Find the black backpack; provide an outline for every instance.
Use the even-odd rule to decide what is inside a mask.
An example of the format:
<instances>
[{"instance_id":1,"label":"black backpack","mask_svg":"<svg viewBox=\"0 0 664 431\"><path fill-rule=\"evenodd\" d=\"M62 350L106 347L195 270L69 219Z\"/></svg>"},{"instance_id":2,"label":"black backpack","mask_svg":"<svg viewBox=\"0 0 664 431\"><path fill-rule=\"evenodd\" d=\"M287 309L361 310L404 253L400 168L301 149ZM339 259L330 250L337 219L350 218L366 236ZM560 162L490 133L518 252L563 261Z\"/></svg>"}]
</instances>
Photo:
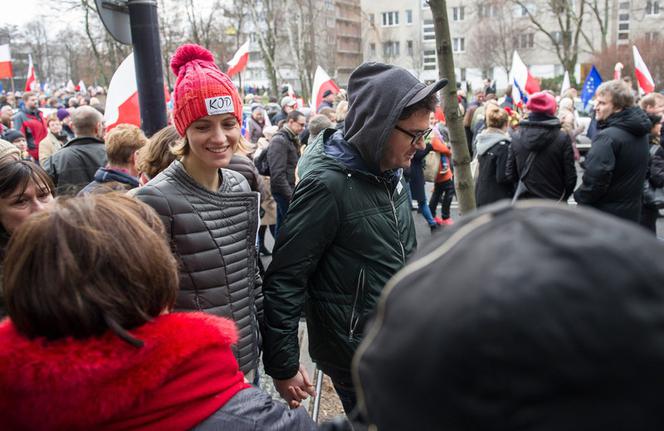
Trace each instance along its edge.
<instances>
[{"instance_id":1,"label":"black backpack","mask_svg":"<svg viewBox=\"0 0 664 431\"><path fill-rule=\"evenodd\" d=\"M253 161L259 173L264 176L270 176L269 165L267 155L268 151L266 147L263 151L261 151L257 157L255 157Z\"/></svg>"}]
</instances>

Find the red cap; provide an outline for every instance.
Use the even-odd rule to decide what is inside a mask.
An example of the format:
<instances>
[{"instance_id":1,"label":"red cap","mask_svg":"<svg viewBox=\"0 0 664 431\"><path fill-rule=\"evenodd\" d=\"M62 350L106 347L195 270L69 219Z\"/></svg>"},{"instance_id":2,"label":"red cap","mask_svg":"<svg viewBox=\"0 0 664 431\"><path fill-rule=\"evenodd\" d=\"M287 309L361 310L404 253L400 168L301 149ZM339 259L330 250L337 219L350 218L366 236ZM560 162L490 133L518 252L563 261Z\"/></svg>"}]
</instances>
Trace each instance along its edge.
<instances>
[{"instance_id":1,"label":"red cap","mask_svg":"<svg viewBox=\"0 0 664 431\"><path fill-rule=\"evenodd\" d=\"M212 53L199 45L191 44L186 44L179 47L171 59L171 69L177 78L174 91L174 106L173 115L175 126L179 134L183 136L191 123L205 116L228 113L232 113L237 119L238 123L242 124L242 103L235 87L229 77L220 70L214 62Z\"/></svg>"},{"instance_id":2,"label":"red cap","mask_svg":"<svg viewBox=\"0 0 664 431\"><path fill-rule=\"evenodd\" d=\"M536 112L543 113L554 116L556 112L557 106L554 96L547 92L537 92L530 96L526 105L527 109L531 112Z\"/></svg>"}]
</instances>

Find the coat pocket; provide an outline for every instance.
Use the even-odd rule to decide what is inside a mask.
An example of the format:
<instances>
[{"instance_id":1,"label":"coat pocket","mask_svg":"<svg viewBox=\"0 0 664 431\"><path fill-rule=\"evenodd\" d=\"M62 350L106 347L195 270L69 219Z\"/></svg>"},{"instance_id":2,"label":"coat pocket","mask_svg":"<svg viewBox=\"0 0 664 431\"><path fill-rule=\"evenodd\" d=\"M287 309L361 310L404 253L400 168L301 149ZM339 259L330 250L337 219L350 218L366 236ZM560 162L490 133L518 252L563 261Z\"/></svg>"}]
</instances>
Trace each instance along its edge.
<instances>
[{"instance_id":1,"label":"coat pocket","mask_svg":"<svg viewBox=\"0 0 664 431\"><path fill-rule=\"evenodd\" d=\"M364 300L366 279L366 274L365 267L362 265L357 277L352 308L350 318L348 336L348 340L352 342L356 336L356 332L362 313L362 304Z\"/></svg>"}]
</instances>

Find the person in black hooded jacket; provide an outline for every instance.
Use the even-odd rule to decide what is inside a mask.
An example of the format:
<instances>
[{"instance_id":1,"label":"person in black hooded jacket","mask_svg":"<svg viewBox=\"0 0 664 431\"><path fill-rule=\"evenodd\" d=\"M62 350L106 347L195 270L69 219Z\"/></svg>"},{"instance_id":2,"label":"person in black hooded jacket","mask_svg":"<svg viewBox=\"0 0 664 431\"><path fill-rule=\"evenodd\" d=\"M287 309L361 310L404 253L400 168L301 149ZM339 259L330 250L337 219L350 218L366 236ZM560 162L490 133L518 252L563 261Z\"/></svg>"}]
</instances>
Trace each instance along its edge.
<instances>
[{"instance_id":1,"label":"person in black hooded jacket","mask_svg":"<svg viewBox=\"0 0 664 431\"><path fill-rule=\"evenodd\" d=\"M512 179L508 179L506 167L509 153L511 138L507 133L509 116L505 110L493 104L488 104L485 115L487 128L477 136L477 153L479 172L476 181L475 194L477 207L484 206L502 199L512 199L514 192L514 183Z\"/></svg>"},{"instance_id":2,"label":"person in black hooded jacket","mask_svg":"<svg viewBox=\"0 0 664 431\"><path fill-rule=\"evenodd\" d=\"M373 320L368 324L367 333L353 360L353 376L363 417L377 430L603 431L664 430L664 401L662 397L664 352L664 265L664 246L644 229L589 208L575 208L535 200L518 202L513 206L500 202L465 217L426 244L386 285Z\"/></svg>"},{"instance_id":3,"label":"person in black hooded jacket","mask_svg":"<svg viewBox=\"0 0 664 431\"><path fill-rule=\"evenodd\" d=\"M529 155L534 152L530 168L523 180L527 190L518 198L539 198L566 201L575 189L577 178L572 144L568 135L561 130L560 120L555 116L556 108L555 98L550 93L540 92L532 95L529 99L526 106L530 112L527 119L520 122L519 131L513 136L507 163L507 177L515 183L518 182L527 166Z\"/></svg>"},{"instance_id":4,"label":"person in black hooded jacket","mask_svg":"<svg viewBox=\"0 0 664 431\"><path fill-rule=\"evenodd\" d=\"M591 149L586 158L583 182L574 194L575 200L581 205L589 205L619 217L638 223L641 215L643 187L647 173L649 161L649 150L648 137L651 127L651 123L646 114L634 104L634 97L630 88L621 79L602 83L597 89L595 110L599 133L593 138Z\"/></svg>"}]
</instances>

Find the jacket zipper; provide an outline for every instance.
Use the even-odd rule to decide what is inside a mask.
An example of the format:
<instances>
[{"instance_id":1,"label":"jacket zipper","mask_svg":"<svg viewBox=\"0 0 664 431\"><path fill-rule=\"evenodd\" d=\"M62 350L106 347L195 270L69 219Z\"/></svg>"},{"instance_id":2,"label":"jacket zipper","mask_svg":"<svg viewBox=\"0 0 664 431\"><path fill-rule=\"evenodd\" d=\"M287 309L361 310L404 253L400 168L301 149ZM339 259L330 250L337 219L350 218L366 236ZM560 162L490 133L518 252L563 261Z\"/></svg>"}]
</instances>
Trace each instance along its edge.
<instances>
[{"instance_id":1,"label":"jacket zipper","mask_svg":"<svg viewBox=\"0 0 664 431\"><path fill-rule=\"evenodd\" d=\"M360 269L357 280L356 285L355 295L350 319L348 341L351 342L353 341L355 331L359 322L360 318L360 313L358 312L356 316L356 310L359 300L360 296L363 296L364 292L365 278L365 268L363 265Z\"/></svg>"},{"instance_id":2,"label":"jacket zipper","mask_svg":"<svg viewBox=\"0 0 664 431\"><path fill-rule=\"evenodd\" d=\"M401 252L402 263L405 264L405 250L401 238L400 230L396 210L393 199L392 192L391 194L387 183L385 186L391 206L396 229L397 230L398 240Z\"/></svg>"}]
</instances>

